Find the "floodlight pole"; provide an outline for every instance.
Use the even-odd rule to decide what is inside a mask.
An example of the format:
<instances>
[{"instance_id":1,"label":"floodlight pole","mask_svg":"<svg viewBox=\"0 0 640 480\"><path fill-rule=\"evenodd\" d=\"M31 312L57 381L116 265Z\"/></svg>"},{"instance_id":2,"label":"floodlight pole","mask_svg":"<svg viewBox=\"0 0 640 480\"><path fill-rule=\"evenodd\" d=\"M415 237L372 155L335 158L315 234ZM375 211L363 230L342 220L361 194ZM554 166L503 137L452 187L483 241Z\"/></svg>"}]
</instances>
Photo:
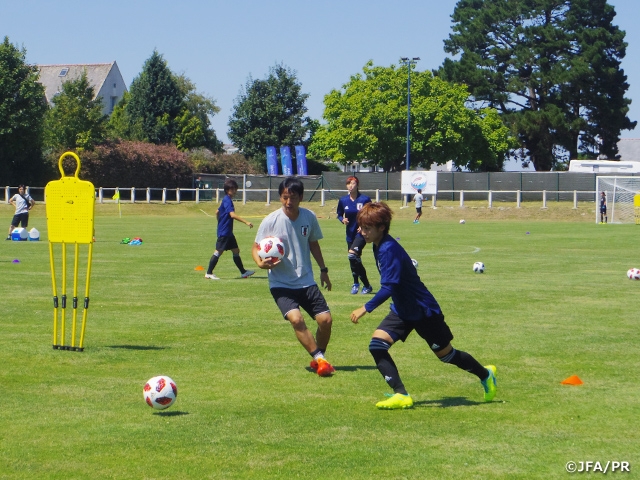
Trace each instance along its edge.
<instances>
[{"instance_id":1,"label":"floodlight pole","mask_svg":"<svg viewBox=\"0 0 640 480\"><path fill-rule=\"evenodd\" d=\"M411 100L410 89L411 85L410 78L411 67L417 63L421 59L418 57L413 57L411 60L407 57L403 57L400 59L403 64L407 66L408 75L407 118L406 148L406 162L405 167L408 172L410 169L410 141L411 143L410 134L410 118ZM409 195L407 195L407 204L409 201Z\"/></svg>"}]
</instances>

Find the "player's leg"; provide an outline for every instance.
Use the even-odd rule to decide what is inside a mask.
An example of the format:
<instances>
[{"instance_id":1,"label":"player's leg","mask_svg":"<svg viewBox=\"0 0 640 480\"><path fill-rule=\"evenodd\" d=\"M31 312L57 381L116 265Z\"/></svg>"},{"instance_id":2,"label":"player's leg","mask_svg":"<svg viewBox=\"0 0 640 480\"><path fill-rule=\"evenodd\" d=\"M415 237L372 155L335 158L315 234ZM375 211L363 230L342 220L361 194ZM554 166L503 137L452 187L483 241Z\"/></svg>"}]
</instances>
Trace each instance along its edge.
<instances>
[{"instance_id":1,"label":"player's leg","mask_svg":"<svg viewBox=\"0 0 640 480\"><path fill-rule=\"evenodd\" d=\"M19 215L14 215L14 218L13 216L12 221L9 228L9 234L6 240L11 240L11 235L14 229L18 227L20 220L20 219Z\"/></svg>"},{"instance_id":2,"label":"player's leg","mask_svg":"<svg viewBox=\"0 0 640 480\"><path fill-rule=\"evenodd\" d=\"M303 290L303 294L300 297L300 306L311 316L316 320L317 324L315 339L318 351L311 353L314 358L310 365L320 376L331 376L335 371L334 367L324 357L331 337L332 325L332 317L326 300L317 285L313 285Z\"/></svg>"},{"instance_id":3,"label":"player's leg","mask_svg":"<svg viewBox=\"0 0 640 480\"><path fill-rule=\"evenodd\" d=\"M366 246L366 242L362 236L359 233L355 238L349 250L349 258L351 263L353 257L352 272L361 280L363 285L362 294L367 294L372 293L373 289L368 279L367 273L361 258L363 250ZM358 283L357 279L354 284Z\"/></svg>"},{"instance_id":4,"label":"player's leg","mask_svg":"<svg viewBox=\"0 0 640 480\"><path fill-rule=\"evenodd\" d=\"M481 382L485 391L484 397L486 402L492 400L496 392L497 382L495 376L495 366L489 366L486 367L480 364L471 354L454 348L450 343L453 338L452 334L444 319L444 315L440 314L435 314L426 322L422 322L416 327L416 331L428 344L436 356L444 363L452 364L465 371L477 376Z\"/></svg>"},{"instance_id":5,"label":"player's leg","mask_svg":"<svg viewBox=\"0 0 640 480\"><path fill-rule=\"evenodd\" d=\"M213 272L220 258L226 249L229 241L229 237L225 236L217 237L216 248L210 260L209 265L206 273L204 278L215 280L219 279Z\"/></svg>"},{"instance_id":6,"label":"player's leg","mask_svg":"<svg viewBox=\"0 0 640 480\"><path fill-rule=\"evenodd\" d=\"M398 340L404 341L413 328L405 324L395 313L391 312L385 318L374 332L369 345L369 350L381 375L394 392L388 399L378 402L375 406L380 409L400 409L411 408L413 405L413 400L407 392L401 379L396 365L389 353L390 347Z\"/></svg>"},{"instance_id":7,"label":"player's leg","mask_svg":"<svg viewBox=\"0 0 640 480\"><path fill-rule=\"evenodd\" d=\"M242 278L247 278L255 273L254 271L245 269L242 260L240 256L240 251L235 236L231 235L227 244L227 249L232 251L233 259L236 266L239 270Z\"/></svg>"}]
</instances>

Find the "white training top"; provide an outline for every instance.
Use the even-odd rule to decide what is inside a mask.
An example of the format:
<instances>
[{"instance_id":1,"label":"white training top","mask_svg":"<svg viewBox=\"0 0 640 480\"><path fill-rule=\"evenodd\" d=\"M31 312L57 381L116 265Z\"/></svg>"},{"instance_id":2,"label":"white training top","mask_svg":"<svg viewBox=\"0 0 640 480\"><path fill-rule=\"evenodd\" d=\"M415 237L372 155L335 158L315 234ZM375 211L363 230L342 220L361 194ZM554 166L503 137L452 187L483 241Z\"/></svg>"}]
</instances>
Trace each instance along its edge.
<instances>
[{"instance_id":1,"label":"white training top","mask_svg":"<svg viewBox=\"0 0 640 480\"><path fill-rule=\"evenodd\" d=\"M417 193L414 198L416 208L421 208L423 203L423 196L421 193Z\"/></svg>"},{"instance_id":2,"label":"white training top","mask_svg":"<svg viewBox=\"0 0 640 480\"><path fill-rule=\"evenodd\" d=\"M15 194L10 200L15 201L16 209L15 213L16 215L25 213L29 211L30 203L32 199L30 195L26 194L24 195L24 199L20 194ZM25 200L26 197L26 202Z\"/></svg>"},{"instance_id":3,"label":"white training top","mask_svg":"<svg viewBox=\"0 0 640 480\"><path fill-rule=\"evenodd\" d=\"M285 248L285 255L280 263L268 272L270 289L275 287L297 289L316 285L312 268L309 242L320 240L323 236L317 218L313 212L304 208L299 208L299 217L294 221L290 220L281 208L269 214L261 223L256 234L256 243L268 236L274 236L279 238L283 241Z\"/></svg>"}]
</instances>

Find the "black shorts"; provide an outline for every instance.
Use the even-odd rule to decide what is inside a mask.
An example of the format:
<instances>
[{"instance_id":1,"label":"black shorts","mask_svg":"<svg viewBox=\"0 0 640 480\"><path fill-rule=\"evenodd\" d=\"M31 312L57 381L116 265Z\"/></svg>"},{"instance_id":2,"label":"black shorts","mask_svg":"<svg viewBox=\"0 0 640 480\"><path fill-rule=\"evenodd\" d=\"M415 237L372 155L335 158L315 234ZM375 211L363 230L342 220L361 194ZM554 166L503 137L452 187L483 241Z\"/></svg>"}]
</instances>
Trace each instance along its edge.
<instances>
[{"instance_id":1,"label":"black shorts","mask_svg":"<svg viewBox=\"0 0 640 480\"><path fill-rule=\"evenodd\" d=\"M601 206L600 209L600 213L606 214L607 211L607 207L605 206Z\"/></svg>"},{"instance_id":2,"label":"black shorts","mask_svg":"<svg viewBox=\"0 0 640 480\"><path fill-rule=\"evenodd\" d=\"M443 314L434 314L428 317L425 316L420 322L405 322L396 314L391 310L377 328L386 332L391 336L394 341L401 340L404 342L410 333L414 330L425 340L433 351L437 352L445 348L454 338L450 329L446 323Z\"/></svg>"},{"instance_id":3,"label":"black shorts","mask_svg":"<svg viewBox=\"0 0 640 480\"><path fill-rule=\"evenodd\" d=\"M16 227L20 224L21 228L27 228L28 224L29 217L29 213L25 212L20 214L14 215L13 220L12 218L11 226Z\"/></svg>"},{"instance_id":4,"label":"black shorts","mask_svg":"<svg viewBox=\"0 0 640 480\"><path fill-rule=\"evenodd\" d=\"M422 207L416 207L416 211L418 214L422 214Z\"/></svg>"},{"instance_id":5,"label":"black shorts","mask_svg":"<svg viewBox=\"0 0 640 480\"><path fill-rule=\"evenodd\" d=\"M366 242L363 236L359 234L357 234L355 238L351 244L348 243L348 250L352 250L356 253L358 257L361 257L362 253L363 250L366 245Z\"/></svg>"},{"instance_id":6,"label":"black shorts","mask_svg":"<svg viewBox=\"0 0 640 480\"><path fill-rule=\"evenodd\" d=\"M318 315L330 311L325 299L316 284L305 288L293 289L275 287L270 289L272 295L282 313L285 319L290 310L299 310L301 306L310 316L314 318Z\"/></svg>"},{"instance_id":7,"label":"black shorts","mask_svg":"<svg viewBox=\"0 0 640 480\"><path fill-rule=\"evenodd\" d=\"M228 236L221 236L217 238L216 247L216 251L221 252L227 250L231 250L237 248L239 248L235 237L233 234Z\"/></svg>"}]
</instances>

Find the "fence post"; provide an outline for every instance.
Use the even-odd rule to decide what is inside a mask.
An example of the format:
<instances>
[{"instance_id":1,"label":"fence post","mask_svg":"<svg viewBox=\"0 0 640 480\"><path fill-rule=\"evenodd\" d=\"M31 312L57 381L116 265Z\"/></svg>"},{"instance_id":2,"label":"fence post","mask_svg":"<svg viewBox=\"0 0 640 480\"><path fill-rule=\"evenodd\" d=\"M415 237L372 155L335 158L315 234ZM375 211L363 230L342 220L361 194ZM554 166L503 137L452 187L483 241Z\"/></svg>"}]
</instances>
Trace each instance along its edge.
<instances>
[{"instance_id":1,"label":"fence post","mask_svg":"<svg viewBox=\"0 0 640 480\"><path fill-rule=\"evenodd\" d=\"M578 190L574 190L573 201L574 204L573 209L577 209L578 208L577 191Z\"/></svg>"},{"instance_id":2,"label":"fence post","mask_svg":"<svg viewBox=\"0 0 640 480\"><path fill-rule=\"evenodd\" d=\"M166 204L166 195L167 189L165 188L163 188L162 197L162 203L165 204Z\"/></svg>"},{"instance_id":3,"label":"fence post","mask_svg":"<svg viewBox=\"0 0 640 480\"><path fill-rule=\"evenodd\" d=\"M150 187L147 187L146 192L146 199L147 203L150 203L151 198Z\"/></svg>"},{"instance_id":4,"label":"fence post","mask_svg":"<svg viewBox=\"0 0 640 480\"><path fill-rule=\"evenodd\" d=\"M490 189L488 192L488 208L492 208L492 192Z\"/></svg>"},{"instance_id":5,"label":"fence post","mask_svg":"<svg viewBox=\"0 0 640 480\"><path fill-rule=\"evenodd\" d=\"M103 202L103 187L99 187L98 192L98 201L101 205Z\"/></svg>"},{"instance_id":6,"label":"fence post","mask_svg":"<svg viewBox=\"0 0 640 480\"><path fill-rule=\"evenodd\" d=\"M131 203L135 203L135 187L132 187L131 190Z\"/></svg>"},{"instance_id":7,"label":"fence post","mask_svg":"<svg viewBox=\"0 0 640 480\"><path fill-rule=\"evenodd\" d=\"M463 208L464 206L464 192L462 189L460 192L460 207Z\"/></svg>"},{"instance_id":8,"label":"fence post","mask_svg":"<svg viewBox=\"0 0 640 480\"><path fill-rule=\"evenodd\" d=\"M321 189L321 202L320 206L323 207L325 206L325 188Z\"/></svg>"},{"instance_id":9,"label":"fence post","mask_svg":"<svg viewBox=\"0 0 640 480\"><path fill-rule=\"evenodd\" d=\"M379 202L380 202L380 196L379 189L376 189L376 198L375 196L376 200L375 199L376 203Z\"/></svg>"},{"instance_id":10,"label":"fence post","mask_svg":"<svg viewBox=\"0 0 640 480\"><path fill-rule=\"evenodd\" d=\"M10 192L10 188L11 187L7 186L5 188L5 203L8 204L9 204Z\"/></svg>"},{"instance_id":11,"label":"fence post","mask_svg":"<svg viewBox=\"0 0 640 480\"><path fill-rule=\"evenodd\" d=\"M517 190L516 194L517 196L517 208L521 208L521 190Z\"/></svg>"},{"instance_id":12,"label":"fence post","mask_svg":"<svg viewBox=\"0 0 640 480\"><path fill-rule=\"evenodd\" d=\"M220 202L219 197L219 188L216 188L216 203L219 203Z\"/></svg>"},{"instance_id":13,"label":"fence post","mask_svg":"<svg viewBox=\"0 0 640 480\"><path fill-rule=\"evenodd\" d=\"M178 187L176 190L176 199L177 203L180 203L180 190Z\"/></svg>"},{"instance_id":14,"label":"fence post","mask_svg":"<svg viewBox=\"0 0 640 480\"><path fill-rule=\"evenodd\" d=\"M268 187L267 192L266 205L269 206L271 202L271 189L269 188Z\"/></svg>"},{"instance_id":15,"label":"fence post","mask_svg":"<svg viewBox=\"0 0 640 480\"><path fill-rule=\"evenodd\" d=\"M247 204L246 203L246 185L247 181L246 178L246 174L243 174L243 182L242 197L243 205Z\"/></svg>"},{"instance_id":16,"label":"fence post","mask_svg":"<svg viewBox=\"0 0 640 480\"><path fill-rule=\"evenodd\" d=\"M546 190L543 190L543 207L541 208L546 209L547 207L547 199Z\"/></svg>"},{"instance_id":17,"label":"fence post","mask_svg":"<svg viewBox=\"0 0 640 480\"><path fill-rule=\"evenodd\" d=\"M196 188L195 195L195 203L198 204L199 202L199 197L200 189L198 188Z\"/></svg>"},{"instance_id":18,"label":"fence post","mask_svg":"<svg viewBox=\"0 0 640 480\"><path fill-rule=\"evenodd\" d=\"M435 194L433 195L432 196L432 208L436 208L437 204L437 195Z\"/></svg>"}]
</instances>

